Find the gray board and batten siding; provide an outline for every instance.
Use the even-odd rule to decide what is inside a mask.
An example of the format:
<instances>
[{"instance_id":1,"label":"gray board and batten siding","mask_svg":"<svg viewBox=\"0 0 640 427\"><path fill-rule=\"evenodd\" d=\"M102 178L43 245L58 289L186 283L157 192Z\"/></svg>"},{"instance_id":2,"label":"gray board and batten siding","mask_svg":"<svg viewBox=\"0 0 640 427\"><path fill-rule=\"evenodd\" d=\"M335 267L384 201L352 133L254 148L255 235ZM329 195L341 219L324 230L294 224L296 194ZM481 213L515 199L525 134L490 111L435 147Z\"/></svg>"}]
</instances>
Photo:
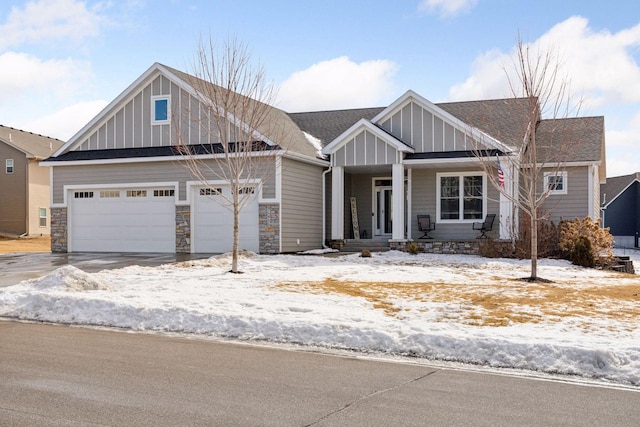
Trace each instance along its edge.
<instances>
[{"instance_id":1,"label":"gray board and batten siding","mask_svg":"<svg viewBox=\"0 0 640 427\"><path fill-rule=\"evenodd\" d=\"M206 120L205 109L196 98L164 75L159 74L115 107L114 112L104 117L102 121L77 138L79 142L73 150L96 150L164 146L176 145L179 136L175 133L178 128L182 129L181 142L191 144L209 144L219 142L214 126L211 121ZM152 108L153 96L170 96L171 124L152 124ZM180 126L173 126L178 120Z\"/></svg>"},{"instance_id":2,"label":"gray board and batten siding","mask_svg":"<svg viewBox=\"0 0 640 427\"><path fill-rule=\"evenodd\" d=\"M415 102L411 101L389 117L383 119L379 126L398 139L413 147L416 152L437 152L466 151L481 148L469 134L473 128L461 129L445 119L424 108Z\"/></svg>"}]
</instances>

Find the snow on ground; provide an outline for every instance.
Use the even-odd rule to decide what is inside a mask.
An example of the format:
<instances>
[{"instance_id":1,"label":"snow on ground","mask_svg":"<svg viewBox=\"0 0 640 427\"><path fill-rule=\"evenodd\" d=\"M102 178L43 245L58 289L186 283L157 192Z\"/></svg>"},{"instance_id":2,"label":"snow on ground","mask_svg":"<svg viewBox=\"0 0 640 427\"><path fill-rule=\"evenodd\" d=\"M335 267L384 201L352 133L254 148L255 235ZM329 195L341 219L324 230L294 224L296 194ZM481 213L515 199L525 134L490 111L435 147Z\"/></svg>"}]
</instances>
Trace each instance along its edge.
<instances>
[{"instance_id":1,"label":"snow on ground","mask_svg":"<svg viewBox=\"0 0 640 427\"><path fill-rule=\"evenodd\" d=\"M462 256L420 254L416 256L393 251L362 258L357 254L333 257L288 255L266 256L245 253L240 264L243 274L229 274L230 257L226 255L157 267L132 267L89 274L69 265L58 269L47 276L0 289L0 316L72 324L109 326L142 331L168 331L247 340L257 340L413 356L422 358L581 376L640 387L640 280L638 276L581 268L559 260L540 260L538 276L553 280L549 283L529 283L518 280L529 275L529 261ZM640 251L627 251L640 269Z\"/></svg>"}]
</instances>

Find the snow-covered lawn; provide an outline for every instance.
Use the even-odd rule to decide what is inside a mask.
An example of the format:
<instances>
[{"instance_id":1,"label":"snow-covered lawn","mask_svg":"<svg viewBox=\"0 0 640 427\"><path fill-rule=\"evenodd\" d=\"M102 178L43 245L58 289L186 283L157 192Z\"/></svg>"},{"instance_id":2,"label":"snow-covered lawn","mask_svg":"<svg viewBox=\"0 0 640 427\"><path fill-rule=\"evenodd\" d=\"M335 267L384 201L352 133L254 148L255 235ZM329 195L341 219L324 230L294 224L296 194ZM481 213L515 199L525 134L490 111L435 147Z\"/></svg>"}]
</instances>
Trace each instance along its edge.
<instances>
[{"instance_id":1,"label":"snow-covered lawn","mask_svg":"<svg viewBox=\"0 0 640 427\"><path fill-rule=\"evenodd\" d=\"M0 316L55 322L128 328L138 331L168 331L251 340L259 340L391 354L572 375L640 386L640 276L580 268L559 260L540 260L539 275L552 283L528 283L517 279L528 276L529 261L446 255L412 255L393 251L362 258L357 254L345 256L245 255L240 262L244 274L228 274L230 259L226 256L154 267L132 267L89 274L67 265L46 276L0 290ZM640 268L639 252L630 251L636 267Z\"/></svg>"}]
</instances>

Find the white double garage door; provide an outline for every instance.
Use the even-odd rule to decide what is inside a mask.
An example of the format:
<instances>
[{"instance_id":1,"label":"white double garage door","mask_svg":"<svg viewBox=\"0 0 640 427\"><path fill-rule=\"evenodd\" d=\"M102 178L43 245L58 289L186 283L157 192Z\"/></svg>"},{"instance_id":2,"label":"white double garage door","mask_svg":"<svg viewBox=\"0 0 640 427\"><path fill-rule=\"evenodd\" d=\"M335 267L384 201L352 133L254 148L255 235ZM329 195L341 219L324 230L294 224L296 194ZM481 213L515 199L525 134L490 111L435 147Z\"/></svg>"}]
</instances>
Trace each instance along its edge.
<instances>
[{"instance_id":1,"label":"white double garage door","mask_svg":"<svg viewBox=\"0 0 640 427\"><path fill-rule=\"evenodd\" d=\"M176 197L174 188L156 188L124 188L72 190L69 195L68 232L69 250L73 252L157 252L170 253L176 250ZM191 252L196 253L222 253L232 250L233 215L223 197L214 191L193 187L191 197ZM259 252L259 212L257 195L251 194L246 205L242 209L240 215L240 248ZM230 191L227 186L216 187L224 196L230 196Z\"/></svg>"}]
</instances>

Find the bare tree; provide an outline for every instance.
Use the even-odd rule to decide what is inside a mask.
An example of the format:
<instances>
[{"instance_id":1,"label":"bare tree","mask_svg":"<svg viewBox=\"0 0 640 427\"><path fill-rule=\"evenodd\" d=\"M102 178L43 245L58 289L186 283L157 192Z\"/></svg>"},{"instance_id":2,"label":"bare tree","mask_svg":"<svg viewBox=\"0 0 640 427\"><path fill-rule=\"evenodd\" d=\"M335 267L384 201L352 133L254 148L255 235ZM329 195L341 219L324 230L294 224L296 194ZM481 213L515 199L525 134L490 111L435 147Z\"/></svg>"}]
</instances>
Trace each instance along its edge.
<instances>
[{"instance_id":1,"label":"bare tree","mask_svg":"<svg viewBox=\"0 0 640 427\"><path fill-rule=\"evenodd\" d=\"M508 200L513 203L514 209L510 218L512 230L517 230L517 222L518 213L522 213L529 217L531 244L530 248L531 268L530 281L538 280L537 266L538 256L538 223L548 218L549 212L542 214L542 208L551 193L562 184L552 179L547 183L544 178L545 172L552 177L559 176L576 148L576 142L573 138L571 129L573 122L567 119L578 114L580 102L574 102L570 91L569 80L560 74L561 68L560 59L553 48L543 51L523 42L519 35L517 42L517 52L512 71L505 68L511 94L514 98L518 98L518 107L511 113L517 117L515 133L522 144L510 151L494 155L477 139L476 154L491 184ZM544 117L544 126L540 125Z\"/></svg>"},{"instance_id":2,"label":"bare tree","mask_svg":"<svg viewBox=\"0 0 640 427\"><path fill-rule=\"evenodd\" d=\"M215 196L216 200L222 200L226 208L233 212L233 236L231 272L238 273L240 213L250 200L257 196L260 186L274 170L275 156L282 151L277 142L284 134L280 117L271 105L275 99L274 85L266 81L263 68L253 64L246 46L233 38L218 46L210 37L207 42L201 41L190 73L186 78L195 91L196 105L186 101L182 108L180 120L184 123L184 117L189 116L192 123L199 128L199 140L195 144L184 125L174 133L175 145L183 157L184 163L203 190L202 194ZM221 190L220 180L230 189L230 195Z\"/></svg>"}]
</instances>

